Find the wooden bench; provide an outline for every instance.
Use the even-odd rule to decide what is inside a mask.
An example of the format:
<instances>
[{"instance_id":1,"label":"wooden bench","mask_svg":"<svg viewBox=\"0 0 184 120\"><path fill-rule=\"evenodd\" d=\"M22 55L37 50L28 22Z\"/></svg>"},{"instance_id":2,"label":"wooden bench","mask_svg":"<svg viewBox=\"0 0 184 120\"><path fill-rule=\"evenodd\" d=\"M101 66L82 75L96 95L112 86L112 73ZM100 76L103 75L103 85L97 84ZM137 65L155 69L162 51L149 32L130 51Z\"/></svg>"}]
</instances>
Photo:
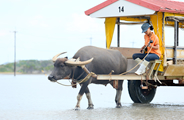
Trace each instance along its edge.
<instances>
[{"instance_id":1,"label":"wooden bench","mask_svg":"<svg viewBox=\"0 0 184 120\"><path fill-rule=\"evenodd\" d=\"M117 47L112 47L109 49L114 49L120 51L122 55L126 57L127 59L128 64L127 65L127 70L125 71L128 71L133 68L133 67L137 65L137 63L133 60L132 55L135 53L140 53L140 48L131 48ZM139 66L138 66L130 72L128 73L135 73Z\"/></svg>"},{"instance_id":2,"label":"wooden bench","mask_svg":"<svg viewBox=\"0 0 184 120\"><path fill-rule=\"evenodd\" d=\"M109 49L115 49L121 52L122 56L123 55L128 59L133 59L132 56L134 53L140 53L140 48L131 48L117 47L112 47Z\"/></svg>"}]
</instances>

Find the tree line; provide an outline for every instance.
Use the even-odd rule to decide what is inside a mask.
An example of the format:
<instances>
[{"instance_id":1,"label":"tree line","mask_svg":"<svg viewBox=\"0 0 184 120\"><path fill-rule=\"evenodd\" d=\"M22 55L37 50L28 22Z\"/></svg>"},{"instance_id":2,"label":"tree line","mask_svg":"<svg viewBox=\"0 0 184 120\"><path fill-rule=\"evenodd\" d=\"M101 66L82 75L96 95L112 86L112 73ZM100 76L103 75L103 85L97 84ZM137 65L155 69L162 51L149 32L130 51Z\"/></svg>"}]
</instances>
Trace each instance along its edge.
<instances>
[{"instance_id":1,"label":"tree line","mask_svg":"<svg viewBox=\"0 0 184 120\"><path fill-rule=\"evenodd\" d=\"M16 72L22 73L25 74L34 74L47 73L51 72L54 66L53 67L53 63L52 60L21 60L17 62L16 63ZM4 64L0 65L0 72L14 72L14 63L6 63L8 64Z\"/></svg>"}]
</instances>

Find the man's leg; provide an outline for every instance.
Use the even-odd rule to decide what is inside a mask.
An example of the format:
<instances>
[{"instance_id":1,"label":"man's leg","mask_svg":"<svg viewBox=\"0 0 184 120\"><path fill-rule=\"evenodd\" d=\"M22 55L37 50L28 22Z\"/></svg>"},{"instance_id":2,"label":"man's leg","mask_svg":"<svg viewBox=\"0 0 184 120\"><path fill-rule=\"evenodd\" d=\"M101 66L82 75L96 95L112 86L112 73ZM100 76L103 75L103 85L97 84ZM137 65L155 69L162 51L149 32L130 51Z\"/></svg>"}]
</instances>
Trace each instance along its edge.
<instances>
[{"instance_id":1,"label":"man's leg","mask_svg":"<svg viewBox=\"0 0 184 120\"><path fill-rule=\"evenodd\" d=\"M147 54L140 53L136 53L134 54L133 54L132 58L135 60L137 58L143 59L146 55Z\"/></svg>"},{"instance_id":2,"label":"man's leg","mask_svg":"<svg viewBox=\"0 0 184 120\"><path fill-rule=\"evenodd\" d=\"M148 54L148 55L145 59L146 61L150 61L154 60L159 59L158 55L154 54L150 53L152 54Z\"/></svg>"},{"instance_id":3,"label":"man's leg","mask_svg":"<svg viewBox=\"0 0 184 120\"><path fill-rule=\"evenodd\" d=\"M135 73L138 75L140 75L144 73L145 73L145 69L149 63L149 61L156 60L154 59L159 59L159 57L155 54L148 54L145 59L141 64L139 68Z\"/></svg>"}]
</instances>

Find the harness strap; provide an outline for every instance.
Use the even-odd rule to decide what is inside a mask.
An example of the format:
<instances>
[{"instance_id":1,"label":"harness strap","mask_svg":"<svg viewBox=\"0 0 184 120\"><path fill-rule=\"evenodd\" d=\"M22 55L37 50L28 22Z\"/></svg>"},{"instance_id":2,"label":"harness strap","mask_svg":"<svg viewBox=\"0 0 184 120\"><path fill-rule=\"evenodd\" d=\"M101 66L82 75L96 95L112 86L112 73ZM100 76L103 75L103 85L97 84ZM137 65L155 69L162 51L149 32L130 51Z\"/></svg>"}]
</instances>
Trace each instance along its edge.
<instances>
[{"instance_id":1,"label":"harness strap","mask_svg":"<svg viewBox=\"0 0 184 120\"><path fill-rule=\"evenodd\" d=\"M79 83L83 83L87 81L92 75L95 75L95 73L91 72L83 79L79 80L76 81Z\"/></svg>"}]
</instances>

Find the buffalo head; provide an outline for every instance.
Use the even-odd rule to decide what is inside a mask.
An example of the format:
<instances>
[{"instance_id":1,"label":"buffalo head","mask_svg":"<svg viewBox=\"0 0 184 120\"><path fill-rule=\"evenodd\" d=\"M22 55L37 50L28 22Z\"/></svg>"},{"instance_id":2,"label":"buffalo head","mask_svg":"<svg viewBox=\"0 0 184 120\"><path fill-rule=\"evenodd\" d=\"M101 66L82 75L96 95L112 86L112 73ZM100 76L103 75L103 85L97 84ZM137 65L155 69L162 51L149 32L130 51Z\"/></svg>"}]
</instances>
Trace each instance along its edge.
<instances>
[{"instance_id":1,"label":"buffalo head","mask_svg":"<svg viewBox=\"0 0 184 120\"><path fill-rule=\"evenodd\" d=\"M54 68L52 72L48 77L49 80L52 81L56 81L60 79L64 79L68 78L68 80L71 73L72 67L77 66L83 66L89 63L94 59L92 57L90 60L84 61L80 61L78 57L78 59L68 59L67 57L63 58L56 58L60 55L65 53L67 52L62 52L64 53L60 53L54 56L52 60L53 60L54 64Z\"/></svg>"}]
</instances>

